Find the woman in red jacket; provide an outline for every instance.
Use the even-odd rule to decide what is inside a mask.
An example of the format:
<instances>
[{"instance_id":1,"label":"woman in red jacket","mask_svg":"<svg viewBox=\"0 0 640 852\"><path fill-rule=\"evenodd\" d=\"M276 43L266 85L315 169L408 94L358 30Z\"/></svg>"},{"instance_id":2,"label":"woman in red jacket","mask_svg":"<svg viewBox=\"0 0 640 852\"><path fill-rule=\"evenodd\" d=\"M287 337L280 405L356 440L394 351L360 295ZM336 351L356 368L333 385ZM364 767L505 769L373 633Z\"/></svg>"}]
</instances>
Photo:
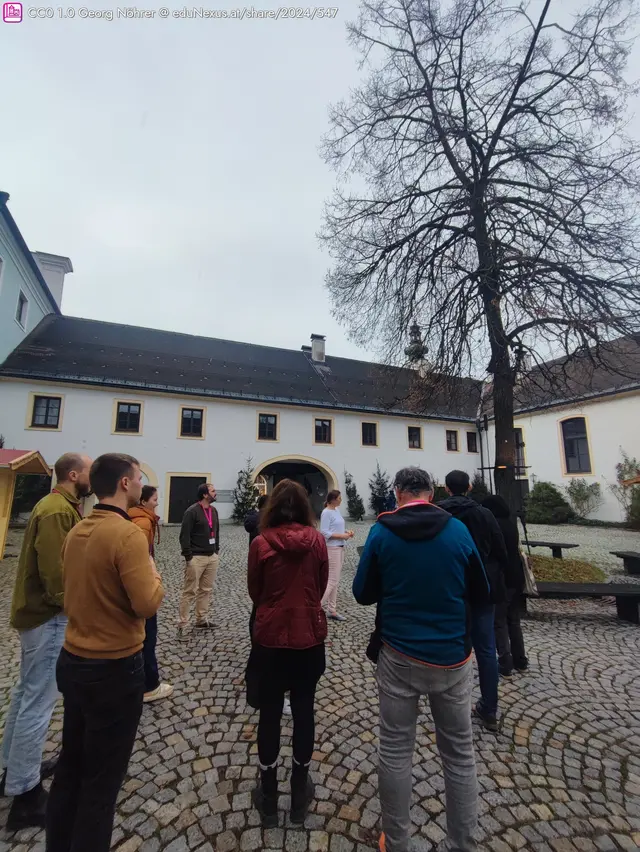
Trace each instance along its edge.
<instances>
[{"instance_id":1,"label":"woman in red jacket","mask_svg":"<svg viewBox=\"0 0 640 852\"><path fill-rule=\"evenodd\" d=\"M258 745L261 779L252 797L266 827L277 827L277 766L280 744L280 726L285 692L289 691L293 723L293 762L291 780L291 823L302 824L315 790L308 776L315 735L314 706L316 686L325 669L324 641L327 635L327 622L321 603L328 581L328 558L325 540L315 528L314 514L306 492L300 485L290 480L283 480L274 489L261 520L260 534L251 544L248 569L248 590L257 610L253 633L255 664L260 671Z\"/></svg>"}]
</instances>

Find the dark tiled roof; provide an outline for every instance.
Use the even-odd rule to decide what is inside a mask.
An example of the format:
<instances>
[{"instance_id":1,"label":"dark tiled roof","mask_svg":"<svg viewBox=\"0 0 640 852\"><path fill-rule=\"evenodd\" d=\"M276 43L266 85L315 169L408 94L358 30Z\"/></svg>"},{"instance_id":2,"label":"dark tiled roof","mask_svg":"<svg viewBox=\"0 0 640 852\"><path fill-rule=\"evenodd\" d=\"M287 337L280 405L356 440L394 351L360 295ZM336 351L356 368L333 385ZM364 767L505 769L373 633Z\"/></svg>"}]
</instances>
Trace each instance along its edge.
<instances>
[{"instance_id":1,"label":"dark tiled roof","mask_svg":"<svg viewBox=\"0 0 640 852\"><path fill-rule=\"evenodd\" d=\"M640 335L629 335L601 345L599 349L576 354L569 358L559 358L534 369L520 380L516 389L515 409L520 413L613 394L640 389Z\"/></svg>"},{"instance_id":2,"label":"dark tiled roof","mask_svg":"<svg viewBox=\"0 0 640 852\"><path fill-rule=\"evenodd\" d=\"M47 316L6 360L0 368L0 375L97 384L188 394L194 394L366 411L412 414L423 417L475 420L481 384L471 379L455 380L455 393L437 395L418 411L410 402L416 377L412 370L391 368L356 360L330 357L321 365L311 362L310 353L63 316Z\"/></svg>"}]
</instances>

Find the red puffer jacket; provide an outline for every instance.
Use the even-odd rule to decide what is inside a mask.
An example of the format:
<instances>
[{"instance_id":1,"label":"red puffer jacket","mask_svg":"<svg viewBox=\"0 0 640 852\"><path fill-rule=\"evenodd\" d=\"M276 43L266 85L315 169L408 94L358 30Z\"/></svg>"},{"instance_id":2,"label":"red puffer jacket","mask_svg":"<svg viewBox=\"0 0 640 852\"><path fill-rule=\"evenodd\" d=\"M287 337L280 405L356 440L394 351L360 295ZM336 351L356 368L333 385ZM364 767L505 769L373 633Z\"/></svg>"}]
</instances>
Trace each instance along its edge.
<instances>
[{"instance_id":1,"label":"red puffer jacket","mask_svg":"<svg viewBox=\"0 0 640 852\"><path fill-rule=\"evenodd\" d=\"M321 603L328 581L328 554L324 538L315 528L294 523L268 529L255 538L250 547L248 567L248 590L257 610L253 633L253 641L265 647L303 649L321 644L327 636L327 622Z\"/></svg>"}]
</instances>

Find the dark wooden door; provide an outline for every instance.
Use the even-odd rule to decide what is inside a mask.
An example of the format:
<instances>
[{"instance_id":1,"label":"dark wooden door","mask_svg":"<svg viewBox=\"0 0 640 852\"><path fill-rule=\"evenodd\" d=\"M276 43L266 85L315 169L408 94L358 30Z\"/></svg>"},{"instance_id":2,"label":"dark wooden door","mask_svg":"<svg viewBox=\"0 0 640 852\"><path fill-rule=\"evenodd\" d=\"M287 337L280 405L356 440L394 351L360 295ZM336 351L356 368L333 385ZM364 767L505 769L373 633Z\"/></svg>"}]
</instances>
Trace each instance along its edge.
<instances>
[{"instance_id":1,"label":"dark wooden door","mask_svg":"<svg viewBox=\"0 0 640 852\"><path fill-rule=\"evenodd\" d=\"M206 483L206 477L194 476L170 476L168 523L181 523L183 518L184 513L188 507L197 501L197 489L200 484Z\"/></svg>"}]
</instances>

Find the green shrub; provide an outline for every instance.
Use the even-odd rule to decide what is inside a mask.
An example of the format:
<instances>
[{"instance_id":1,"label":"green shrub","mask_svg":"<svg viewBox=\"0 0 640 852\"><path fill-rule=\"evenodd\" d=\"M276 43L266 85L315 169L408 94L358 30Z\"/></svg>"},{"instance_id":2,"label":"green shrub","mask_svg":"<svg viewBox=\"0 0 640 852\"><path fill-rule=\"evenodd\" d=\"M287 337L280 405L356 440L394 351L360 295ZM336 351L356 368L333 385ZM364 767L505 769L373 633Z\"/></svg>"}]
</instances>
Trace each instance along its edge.
<instances>
[{"instance_id":1,"label":"green shrub","mask_svg":"<svg viewBox=\"0 0 640 852\"><path fill-rule=\"evenodd\" d=\"M365 513L365 509L363 501L359 494L355 483L351 474L345 470L344 474L345 484L345 488L347 499L347 508L349 517L353 520L360 521L364 518Z\"/></svg>"},{"instance_id":2,"label":"green shrub","mask_svg":"<svg viewBox=\"0 0 640 852\"><path fill-rule=\"evenodd\" d=\"M471 489L469 496L477 502L481 503L489 496L490 492L480 472L476 472L471 483Z\"/></svg>"},{"instance_id":3,"label":"green shrub","mask_svg":"<svg viewBox=\"0 0 640 852\"><path fill-rule=\"evenodd\" d=\"M392 490L391 481L386 471L382 471L377 462L376 470L369 482L370 494L369 505L376 516L385 511L389 497L389 492Z\"/></svg>"},{"instance_id":4,"label":"green shrub","mask_svg":"<svg viewBox=\"0 0 640 852\"><path fill-rule=\"evenodd\" d=\"M537 482L526 499L526 519L528 523L539 524L556 524L565 523L573 519L574 513L570 505L564 498L558 488L549 482Z\"/></svg>"},{"instance_id":5,"label":"green shrub","mask_svg":"<svg viewBox=\"0 0 640 852\"><path fill-rule=\"evenodd\" d=\"M574 478L565 490L572 507L579 518L585 518L602 505L601 485L597 482L590 484L583 478Z\"/></svg>"}]
</instances>

